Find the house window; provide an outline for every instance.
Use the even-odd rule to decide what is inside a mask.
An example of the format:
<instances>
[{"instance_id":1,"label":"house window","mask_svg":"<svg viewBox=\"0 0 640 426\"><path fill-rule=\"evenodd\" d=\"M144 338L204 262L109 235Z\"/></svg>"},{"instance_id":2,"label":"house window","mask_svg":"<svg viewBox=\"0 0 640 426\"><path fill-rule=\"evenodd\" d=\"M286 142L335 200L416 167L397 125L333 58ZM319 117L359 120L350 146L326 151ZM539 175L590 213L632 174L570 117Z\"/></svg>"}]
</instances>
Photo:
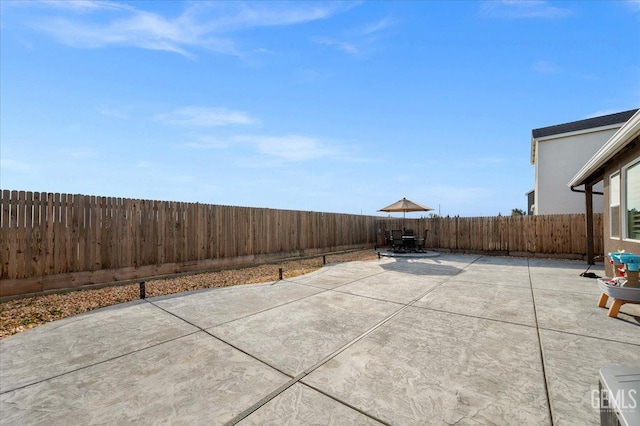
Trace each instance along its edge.
<instances>
[{"instance_id":1,"label":"house window","mask_svg":"<svg viewBox=\"0 0 640 426\"><path fill-rule=\"evenodd\" d=\"M610 196L609 204L610 202L610 236L613 238L620 238L620 174L619 172L610 176L609 192Z\"/></svg>"},{"instance_id":2,"label":"house window","mask_svg":"<svg viewBox=\"0 0 640 426\"><path fill-rule=\"evenodd\" d=\"M625 175L625 200L626 222L626 237L630 239L640 240L640 160L627 167Z\"/></svg>"}]
</instances>

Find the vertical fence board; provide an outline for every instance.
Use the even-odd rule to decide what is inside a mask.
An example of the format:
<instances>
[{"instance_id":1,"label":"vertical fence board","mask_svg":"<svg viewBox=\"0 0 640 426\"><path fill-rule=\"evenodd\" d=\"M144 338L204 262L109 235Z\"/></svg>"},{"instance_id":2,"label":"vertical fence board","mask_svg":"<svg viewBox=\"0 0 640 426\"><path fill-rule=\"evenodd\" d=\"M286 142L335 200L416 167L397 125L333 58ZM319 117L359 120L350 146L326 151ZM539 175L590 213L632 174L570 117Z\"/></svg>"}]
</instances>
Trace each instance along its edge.
<instances>
[{"instance_id":1,"label":"vertical fence board","mask_svg":"<svg viewBox=\"0 0 640 426\"><path fill-rule=\"evenodd\" d=\"M18 255L16 260L17 264L17 268L20 278L26 277L26 265L27 267L26 257L28 249L26 244L28 235L26 220L26 213L25 209L26 201L26 195L25 191L19 191L18 196L16 214L17 237Z\"/></svg>"},{"instance_id":2,"label":"vertical fence board","mask_svg":"<svg viewBox=\"0 0 640 426\"><path fill-rule=\"evenodd\" d=\"M21 192L22 196L21 204L21 208L25 213L20 215L24 221L23 224L24 232L23 236L24 240L23 247L24 253L23 257L24 257L23 271L22 276L26 277L30 276L33 258L33 245L32 243L34 235L33 230L33 192Z\"/></svg>"},{"instance_id":3,"label":"vertical fence board","mask_svg":"<svg viewBox=\"0 0 640 426\"><path fill-rule=\"evenodd\" d=\"M32 216L31 229L32 234L30 238L31 254L28 260L30 266L26 276L28 277L37 276L40 269L39 263L41 259L42 241L41 210L41 204L40 199L41 193L35 192L32 195L32 206L30 206Z\"/></svg>"},{"instance_id":4,"label":"vertical fence board","mask_svg":"<svg viewBox=\"0 0 640 426\"><path fill-rule=\"evenodd\" d=\"M5 279L9 278L9 259L11 250L10 235L11 230L10 223L10 190L4 190L1 192L0 207L0 264L0 279Z\"/></svg>"},{"instance_id":5,"label":"vertical fence board","mask_svg":"<svg viewBox=\"0 0 640 426\"><path fill-rule=\"evenodd\" d=\"M15 247L9 251L8 262L9 260L8 271L9 277L21 278L18 261L18 257L20 249L20 230L18 220L18 191L12 191L10 195L9 218L9 226L11 230L9 237L10 244Z\"/></svg>"}]
</instances>

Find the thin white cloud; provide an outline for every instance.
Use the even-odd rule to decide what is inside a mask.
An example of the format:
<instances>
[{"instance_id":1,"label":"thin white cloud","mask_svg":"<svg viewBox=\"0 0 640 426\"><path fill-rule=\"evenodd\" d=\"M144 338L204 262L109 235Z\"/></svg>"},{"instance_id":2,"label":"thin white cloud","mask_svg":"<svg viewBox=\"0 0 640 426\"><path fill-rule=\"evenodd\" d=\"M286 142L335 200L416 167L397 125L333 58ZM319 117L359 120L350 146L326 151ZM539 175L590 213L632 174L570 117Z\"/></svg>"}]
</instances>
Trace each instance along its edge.
<instances>
[{"instance_id":1,"label":"thin white cloud","mask_svg":"<svg viewBox=\"0 0 640 426\"><path fill-rule=\"evenodd\" d=\"M541 18L546 19L567 17L573 13L570 9L559 7L551 2L543 0L491 0L482 2L480 11L482 15L490 17L505 18L522 19Z\"/></svg>"},{"instance_id":2,"label":"thin white cloud","mask_svg":"<svg viewBox=\"0 0 640 426\"><path fill-rule=\"evenodd\" d=\"M148 161L139 161L135 166L136 168L143 169L150 169L157 168L155 163Z\"/></svg>"},{"instance_id":3,"label":"thin white cloud","mask_svg":"<svg viewBox=\"0 0 640 426\"><path fill-rule=\"evenodd\" d=\"M248 125L257 124L258 121L245 112L219 108L192 106L176 109L170 112L156 115L155 119L172 125L202 127L216 127L234 125Z\"/></svg>"},{"instance_id":4,"label":"thin white cloud","mask_svg":"<svg viewBox=\"0 0 640 426\"><path fill-rule=\"evenodd\" d=\"M115 107L107 105L99 105L97 109L100 114L110 118L125 119L129 118L132 108L131 106L119 107Z\"/></svg>"},{"instance_id":5,"label":"thin white cloud","mask_svg":"<svg viewBox=\"0 0 640 426\"><path fill-rule=\"evenodd\" d=\"M632 10L636 12L640 12L640 0L627 0L626 3L631 9Z\"/></svg>"},{"instance_id":6,"label":"thin white cloud","mask_svg":"<svg viewBox=\"0 0 640 426\"><path fill-rule=\"evenodd\" d=\"M54 7L58 9L67 10L77 13L89 13L104 10L135 10L135 9L125 4L112 1L75 0L48 0L40 4L50 7Z\"/></svg>"},{"instance_id":7,"label":"thin white cloud","mask_svg":"<svg viewBox=\"0 0 640 426\"><path fill-rule=\"evenodd\" d=\"M60 150L68 157L76 160L85 159L91 159L98 158L98 152L92 148L86 147L79 147L77 148L71 148Z\"/></svg>"},{"instance_id":8,"label":"thin white cloud","mask_svg":"<svg viewBox=\"0 0 640 426\"><path fill-rule=\"evenodd\" d=\"M246 135L234 137L238 141L254 144L261 153L276 157L288 161L304 161L327 157L336 157L341 155L341 151L327 143L319 139L311 137L298 135L276 136L250 136Z\"/></svg>"},{"instance_id":9,"label":"thin white cloud","mask_svg":"<svg viewBox=\"0 0 640 426\"><path fill-rule=\"evenodd\" d=\"M507 163L507 159L502 157L494 156L483 157L471 158L460 160L456 162L456 169L488 168L495 167Z\"/></svg>"},{"instance_id":10,"label":"thin white cloud","mask_svg":"<svg viewBox=\"0 0 640 426\"><path fill-rule=\"evenodd\" d=\"M548 61L539 61L534 63L532 68L536 72L542 74L556 74L562 72L562 68L552 62Z\"/></svg>"},{"instance_id":11,"label":"thin white cloud","mask_svg":"<svg viewBox=\"0 0 640 426\"><path fill-rule=\"evenodd\" d=\"M337 49L349 54L358 55L360 51L354 44L342 41L336 40L326 37L320 37L315 39L315 42L318 44L324 45L332 47L336 47Z\"/></svg>"},{"instance_id":12,"label":"thin white cloud","mask_svg":"<svg viewBox=\"0 0 640 426\"><path fill-rule=\"evenodd\" d=\"M326 80L333 76L333 72L322 70L307 68L302 68L294 70L294 77L297 82L302 83L312 83Z\"/></svg>"},{"instance_id":13,"label":"thin white cloud","mask_svg":"<svg viewBox=\"0 0 640 426\"><path fill-rule=\"evenodd\" d=\"M34 168L30 164L14 160L8 159L2 158L4 159L0 159L0 165L3 170L9 170L23 172L29 172Z\"/></svg>"},{"instance_id":14,"label":"thin white cloud","mask_svg":"<svg viewBox=\"0 0 640 426\"><path fill-rule=\"evenodd\" d=\"M268 54L272 55L278 53L274 51L269 49L263 48L256 48L252 50L255 53L264 54Z\"/></svg>"},{"instance_id":15,"label":"thin white cloud","mask_svg":"<svg viewBox=\"0 0 640 426\"><path fill-rule=\"evenodd\" d=\"M227 141L214 136L206 135L198 135L190 141L183 144L182 146L190 148L201 149L223 149L229 147L231 144Z\"/></svg>"},{"instance_id":16,"label":"thin white cloud","mask_svg":"<svg viewBox=\"0 0 640 426\"><path fill-rule=\"evenodd\" d=\"M325 158L333 160L355 163L372 163L372 159L355 155L358 147L351 147L351 154L343 146L320 138L301 135L267 136L261 135L236 135L228 137L220 137L213 135L196 135L180 146L187 148L205 150L225 150L238 160L238 165L244 168L251 168L280 167L287 162L300 162ZM265 162L265 156L271 157L271 161Z\"/></svg>"},{"instance_id":17,"label":"thin white cloud","mask_svg":"<svg viewBox=\"0 0 640 426\"><path fill-rule=\"evenodd\" d=\"M57 14L35 15L32 24L35 28L49 34L60 42L76 48L100 48L110 46L127 46L145 49L173 52L186 56L193 56L195 49L205 49L224 54L239 56L252 52L254 48L244 51L236 45L231 33L257 27L295 25L325 19L354 7L354 5L334 2L298 3L294 2L252 3L231 2L227 3L209 2L184 3L187 7L175 18L118 3L87 0L83 1L54 1L38 3L25 3L29 6L35 4L53 9Z\"/></svg>"},{"instance_id":18,"label":"thin white cloud","mask_svg":"<svg viewBox=\"0 0 640 426\"><path fill-rule=\"evenodd\" d=\"M341 51L354 56L360 56L369 51L382 36L387 29L393 26L397 23L394 19L387 17L376 21L371 22L359 27L346 31L345 34L339 37L316 37L313 41L317 44L333 47Z\"/></svg>"},{"instance_id":19,"label":"thin white cloud","mask_svg":"<svg viewBox=\"0 0 640 426\"><path fill-rule=\"evenodd\" d=\"M364 26L356 31L358 33L362 36L366 36L370 35L377 34L395 25L397 21L389 17L385 17L377 21L369 23Z\"/></svg>"},{"instance_id":20,"label":"thin white cloud","mask_svg":"<svg viewBox=\"0 0 640 426\"><path fill-rule=\"evenodd\" d=\"M187 14L205 16L204 24L208 30L216 32L229 32L258 27L283 26L294 25L326 19L336 14L352 9L356 4L333 2L312 2L308 3L284 1L280 2L254 2L250 3L238 2L221 3L217 2L203 2L197 3L188 10ZM212 15L211 19L206 19L206 15Z\"/></svg>"}]
</instances>

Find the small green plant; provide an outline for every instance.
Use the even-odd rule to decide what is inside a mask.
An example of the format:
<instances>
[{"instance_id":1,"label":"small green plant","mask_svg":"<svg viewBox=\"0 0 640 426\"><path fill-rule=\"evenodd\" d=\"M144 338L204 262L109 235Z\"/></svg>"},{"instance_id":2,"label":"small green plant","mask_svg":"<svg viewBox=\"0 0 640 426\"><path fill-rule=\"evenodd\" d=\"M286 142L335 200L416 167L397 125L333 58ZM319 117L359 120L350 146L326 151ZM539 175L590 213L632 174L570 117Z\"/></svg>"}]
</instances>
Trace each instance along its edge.
<instances>
[{"instance_id":1,"label":"small green plant","mask_svg":"<svg viewBox=\"0 0 640 426\"><path fill-rule=\"evenodd\" d=\"M33 318L31 316L20 321L20 325L25 326L36 323L38 322Z\"/></svg>"}]
</instances>

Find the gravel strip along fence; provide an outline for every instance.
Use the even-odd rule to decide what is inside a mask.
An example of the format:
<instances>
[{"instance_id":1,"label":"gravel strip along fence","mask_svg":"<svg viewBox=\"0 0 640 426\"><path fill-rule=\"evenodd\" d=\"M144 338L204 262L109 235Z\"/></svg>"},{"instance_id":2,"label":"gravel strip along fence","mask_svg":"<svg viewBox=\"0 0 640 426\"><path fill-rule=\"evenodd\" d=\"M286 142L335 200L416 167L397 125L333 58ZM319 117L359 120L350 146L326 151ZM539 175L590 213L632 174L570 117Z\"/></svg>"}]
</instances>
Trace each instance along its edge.
<instances>
[{"instance_id":1,"label":"gravel strip along fence","mask_svg":"<svg viewBox=\"0 0 640 426\"><path fill-rule=\"evenodd\" d=\"M0 339L52 321L104 307L135 300L140 298L139 284L117 286L32 297L0 302ZM283 268L283 278L290 278L311 272L323 267L323 256L236 269L231 269L167 279L148 281L145 286L147 297L179 293L199 289L231 286L276 281L279 275L279 268ZM360 250L351 252L324 256L327 264L354 261L364 261L378 259L374 250Z\"/></svg>"}]
</instances>

